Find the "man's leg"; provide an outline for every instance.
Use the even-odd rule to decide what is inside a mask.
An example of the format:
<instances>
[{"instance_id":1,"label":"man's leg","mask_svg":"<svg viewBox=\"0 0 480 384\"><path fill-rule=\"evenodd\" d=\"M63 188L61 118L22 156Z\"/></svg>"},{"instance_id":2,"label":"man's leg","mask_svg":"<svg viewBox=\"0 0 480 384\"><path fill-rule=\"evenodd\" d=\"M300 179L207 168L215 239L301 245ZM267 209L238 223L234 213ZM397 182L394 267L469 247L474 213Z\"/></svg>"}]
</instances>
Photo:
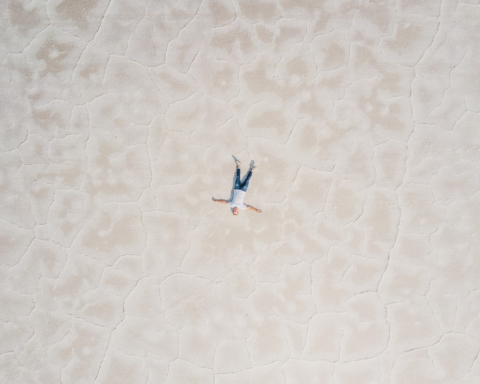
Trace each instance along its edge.
<instances>
[{"instance_id":1,"label":"man's leg","mask_svg":"<svg viewBox=\"0 0 480 384\"><path fill-rule=\"evenodd\" d=\"M250 179L252 175L252 170L249 170L249 171L245 180L243 184L240 185L239 189L240 189L246 192L249 184Z\"/></svg>"},{"instance_id":2,"label":"man's leg","mask_svg":"<svg viewBox=\"0 0 480 384\"><path fill-rule=\"evenodd\" d=\"M240 189L241 180L240 177L240 167L239 169L237 165L236 173L235 184L234 189Z\"/></svg>"}]
</instances>

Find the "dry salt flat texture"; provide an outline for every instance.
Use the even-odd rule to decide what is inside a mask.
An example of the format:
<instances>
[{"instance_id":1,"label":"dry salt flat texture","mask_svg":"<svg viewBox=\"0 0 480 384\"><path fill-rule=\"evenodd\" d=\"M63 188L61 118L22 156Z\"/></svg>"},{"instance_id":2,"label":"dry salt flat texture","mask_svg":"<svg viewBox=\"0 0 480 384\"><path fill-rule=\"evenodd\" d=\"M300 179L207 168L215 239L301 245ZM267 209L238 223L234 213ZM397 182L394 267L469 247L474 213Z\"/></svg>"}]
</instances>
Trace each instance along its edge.
<instances>
[{"instance_id":1,"label":"dry salt flat texture","mask_svg":"<svg viewBox=\"0 0 480 384\"><path fill-rule=\"evenodd\" d=\"M361 383L480 383L480 176L480 5L478 0L319 1L297 0L262 1L246 0L160 1L140 0L2 1L1 42L0 383L203 383L228 384ZM246 169L251 159L259 166L250 183L245 202L264 210L261 214L243 211L235 218L226 206L212 203L211 197L229 198L235 167L232 156L237 155Z\"/></svg>"}]
</instances>

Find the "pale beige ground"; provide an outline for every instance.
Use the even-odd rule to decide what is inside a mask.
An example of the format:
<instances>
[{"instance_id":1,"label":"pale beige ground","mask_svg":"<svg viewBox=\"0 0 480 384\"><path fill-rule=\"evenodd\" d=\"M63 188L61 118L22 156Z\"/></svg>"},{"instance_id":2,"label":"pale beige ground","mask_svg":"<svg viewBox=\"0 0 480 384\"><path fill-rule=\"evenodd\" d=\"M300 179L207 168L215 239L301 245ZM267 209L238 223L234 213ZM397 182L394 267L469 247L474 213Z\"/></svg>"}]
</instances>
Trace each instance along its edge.
<instances>
[{"instance_id":1,"label":"pale beige ground","mask_svg":"<svg viewBox=\"0 0 480 384\"><path fill-rule=\"evenodd\" d=\"M0 383L225 384L324 384L475 384L480 382L480 7L479 0L400 0L396 1L234 0L3 0L0 9L0 125ZM259 167L251 181L245 202L262 209L262 214L243 211L235 218L226 206L212 203L211 197L229 198L235 166L231 155L237 155L246 169L252 158Z\"/></svg>"}]
</instances>

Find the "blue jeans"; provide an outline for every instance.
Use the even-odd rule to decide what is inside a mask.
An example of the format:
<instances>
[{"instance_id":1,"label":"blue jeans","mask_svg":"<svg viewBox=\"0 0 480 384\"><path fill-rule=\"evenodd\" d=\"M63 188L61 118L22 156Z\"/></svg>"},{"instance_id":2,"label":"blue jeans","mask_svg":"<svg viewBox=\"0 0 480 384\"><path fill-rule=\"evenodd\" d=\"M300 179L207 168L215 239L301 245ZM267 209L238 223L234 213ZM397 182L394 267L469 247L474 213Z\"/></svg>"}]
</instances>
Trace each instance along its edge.
<instances>
[{"instance_id":1,"label":"blue jeans","mask_svg":"<svg viewBox=\"0 0 480 384\"><path fill-rule=\"evenodd\" d=\"M241 184L240 174L240 170L238 167L236 170L236 174L235 185L234 189L238 189L242 190L246 192L248 187L249 182L252 175L252 171L250 170L244 182L242 183Z\"/></svg>"}]
</instances>

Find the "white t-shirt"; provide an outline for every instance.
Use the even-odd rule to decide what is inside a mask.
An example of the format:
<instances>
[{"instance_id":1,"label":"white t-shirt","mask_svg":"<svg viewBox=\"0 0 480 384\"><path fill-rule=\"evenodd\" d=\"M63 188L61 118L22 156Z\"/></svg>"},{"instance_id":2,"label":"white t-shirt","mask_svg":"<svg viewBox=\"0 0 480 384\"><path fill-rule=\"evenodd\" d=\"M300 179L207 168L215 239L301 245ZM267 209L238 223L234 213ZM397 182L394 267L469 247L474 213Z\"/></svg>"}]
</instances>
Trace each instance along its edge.
<instances>
[{"instance_id":1,"label":"white t-shirt","mask_svg":"<svg viewBox=\"0 0 480 384\"><path fill-rule=\"evenodd\" d=\"M243 203L244 197L246 192L242 190L238 189L234 189L234 191L233 198L227 202L227 206L228 205L232 208L238 207L240 209L247 209L247 205Z\"/></svg>"}]
</instances>

